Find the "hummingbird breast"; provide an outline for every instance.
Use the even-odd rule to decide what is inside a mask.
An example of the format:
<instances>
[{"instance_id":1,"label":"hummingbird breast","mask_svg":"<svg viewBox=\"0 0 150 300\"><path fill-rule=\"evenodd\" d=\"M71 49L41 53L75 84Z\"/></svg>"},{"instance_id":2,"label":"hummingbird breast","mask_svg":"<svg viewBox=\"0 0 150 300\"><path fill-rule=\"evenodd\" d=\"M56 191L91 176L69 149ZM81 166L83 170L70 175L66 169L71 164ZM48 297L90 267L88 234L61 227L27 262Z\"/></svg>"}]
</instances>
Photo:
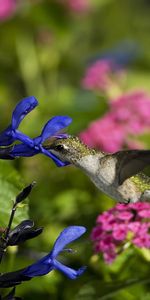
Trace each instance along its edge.
<instances>
[{"instance_id":1,"label":"hummingbird breast","mask_svg":"<svg viewBox=\"0 0 150 300\"><path fill-rule=\"evenodd\" d=\"M111 197L120 202L125 203L129 201L135 202L139 201L140 195L141 197L141 192L138 188L134 181L133 182L130 178L125 180L122 185L118 185L116 181L116 174L117 158L108 156L110 157L109 158L103 154L99 153L94 155L89 155L84 157L78 161L78 167L82 169L96 186L99 189Z\"/></svg>"}]
</instances>

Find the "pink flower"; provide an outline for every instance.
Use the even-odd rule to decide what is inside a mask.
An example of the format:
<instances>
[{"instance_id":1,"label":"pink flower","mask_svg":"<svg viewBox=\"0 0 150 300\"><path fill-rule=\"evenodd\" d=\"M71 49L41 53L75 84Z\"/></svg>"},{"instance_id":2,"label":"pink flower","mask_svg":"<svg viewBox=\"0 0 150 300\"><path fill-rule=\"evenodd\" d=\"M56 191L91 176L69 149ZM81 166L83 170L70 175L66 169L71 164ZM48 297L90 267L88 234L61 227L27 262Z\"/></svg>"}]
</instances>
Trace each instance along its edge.
<instances>
[{"instance_id":1,"label":"pink flower","mask_svg":"<svg viewBox=\"0 0 150 300\"><path fill-rule=\"evenodd\" d=\"M99 149L99 148L103 151L110 152L114 152L119 150L117 149L121 149L125 138L125 133L121 127L114 121L113 116L114 115L109 114L105 114L104 117L90 124L89 128L85 131L81 132L80 135L81 140L87 144L91 147L95 147Z\"/></svg>"},{"instance_id":2,"label":"pink flower","mask_svg":"<svg viewBox=\"0 0 150 300\"><path fill-rule=\"evenodd\" d=\"M108 60L102 59L104 60L100 60L91 65L87 70L85 76L82 80L81 84L83 88L90 90L98 90L105 91L109 85L111 81L111 77L113 66L112 62L109 60Z\"/></svg>"},{"instance_id":3,"label":"pink flower","mask_svg":"<svg viewBox=\"0 0 150 300\"><path fill-rule=\"evenodd\" d=\"M120 203L115 206L114 211L116 211L116 209L115 209L116 207L118 212L119 211L126 211L127 207L127 205L126 204L122 204ZM109 211L110 211L110 210L109 209Z\"/></svg>"},{"instance_id":4,"label":"pink flower","mask_svg":"<svg viewBox=\"0 0 150 300\"><path fill-rule=\"evenodd\" d=\"M132 233L136 235L138 232L141 226L141 222L137 221L133 221L135 222L130 222L128 225L128 230L132 232L134 232Z\"/></svg>"},{"instance_id":5,"label":"pink flower","mask_svg":"<svg viewBox=\"0 0 150 300\"><path fill-rule=\"evenodd\" d=\"M139 211L138 215L143 218L150 218L150 210L142 209L144 210Z\"/></svg>"},{"instance_id":6,"label":"pink flower","mask_svg":"<svg viewBox=\"0 0 150 300\"><path fill-rule=\"evenodd\" d=\"M140 135L147 131L150 127L150 118L148 117L150 114L150 97L143 92L139 92L135 91L137 92L128 93L109 103L110 107L109 111L101 118L91 123L88 128L84 131L80 133L81 140L91 147L94 147L107 152L114 152L118 151L127 146L131 149L132 147L141 148L142 144L137 141L137 135Z\"/></svg>"},{"instance_id":7,"label":"pink flower","mask_svg":"<svg viewBox=\"0 0 150 300\"><path fill-rule=\"evenodd\" d=\"M119 90L119 86L121 82L124 77L123 75L124 73L120 67L110 59L99 59L88 67L83 78L81 82L81 86L85 89L90 90L97 91L101 93L106 93L106 94L114 88L116 89L116 86Z\"/></svg>"},{"instance_id":8,"label":"pink flower","mask_svg":"<svg viewBox=\"0 0 150 300\"><path fill-rule=\"evenodd\" d=\"M117 216L117 217L119 220L128 221L132 219L133 217L133 213L128 211L122 211L120 215L120 212Z\"/></svg>"},{"instance_id":9,"label":"pink flower","mask_svg":"<svg viewBox=\"0 0 150 300\"><path fill-rule=\"evenodd\" d=\"M150 236L149 234L145 234L143 235L139 235L135 238L133 240L133 244L138 247L141 248L143 248L144 247L149 249L150 247Z\"/></svg>"},{"instance_id":10,"label":"pink flower","mask_svg":"<svg viewBox=\"0 0 150 300\"><path fill-rule=\"evenodd\" d=\"M91 235L91 239L94 244L94 248L97 253L102 252L104 259L107 263L111 263L116 257L119 253L123 251L124 247L127 243L134 246L142 248L144 247L150 249L150 235L149 231L150 227L150 213L149 215L150 207L150 203L140 202L142 203L137 203L125 205L123 204L118 204L113 208L103 213L97 217L97 225L93 229Z\"/></svg>"},{"instance_id":11,"label":"pink flower","mask_svg":"<svg viewBox=\"0 0 150 300\"><path fill-rule=\"evenodd\" d=\"M100 239L99 238L99 237L103 232L102 227L100 226L98 226L94 228L91 235L91 239L94 240Z\"/></svg>"},{"instance_id":12,"label":"pink flower","mask_svg":"<svg viewBox=\"0 0 150 300\"><path fill-rule=\"evenodd\" d=\"M113 239L117 241L121 241L125 240L128 230L127 226L126 226L123 224L115 224L113 227L112 233Z\"/></svg>"},{"instance_id":13,"label":"pink flower","mask_svg":"<svg viewBox=\"0 0 150 300\"><path fill-rule=\"evenodd\" d=\"M124 95L120 97L116 100L111 102L111 112L114 112L115 117L116 121L118 121L122 123L125 122L125 127L127 132L133 134L138 134L143 133L143 132L146 128L150 126L149 114L150 112L150 97L146 95L147 94L142 91L135 91Z\"/></svg>"},{"instance_id":14,"label":"pink flower","mask_svg":"<svg viewBox=\"0 0 150 300\"><path fill-rule=\"evenodd\" d=\"M138 202L136 203L130 203L128 206L129 208L134 210L138 212L142 210L142 209L147 210L149 210L150 206L150 204L147 202ZM121 203L120 205L122 205Z\"/></svg>"},{"instance_id":15,"label":"pink flower","mask_svg":"<svg viewBox=\"0 0 150 300\"><path fill-rule=\"evenodd\" d=\"M106 223L109 223L115 220L115 218L113 214L111 214L107 211L97 217L96 223L97 221L98 225L99 223L104 225L104 227Z\"/></svg>"},{"instance_id":16,"label":"pink flower","mask_svg":"<svg viewBox=\"0 0 150 300\"><path fill-rule=\"evenodd\" d=\"M108 235L104 236L103 237L99 242L99 249L104 252L107 251L105 252L112 250L110 251L114 251L115 250L115 246L113 242L112 237Z\"/></svg>"},{"instance_id":17,"label":"pink flower","mask_svg":"<svg viewBox=\"0 0 150 300\"><path fill-rule=\"evenodd\" d=\"M0 20L3 21L8 19L15 13L17 4L16 5L16 0L0 0Z\"/></svg>"},{"instance_id":18,"label":"pink flower","mask_svg":"<svg viewBox=\"0 0 150 300\"><path fill-rule=\"evenodd\" d=\"M103 228L105 228L106 231L109 231L112 227L113 223L114 225L115 219L114 215L107 212L102 213L104 214L98 216L97 221L97 223L101 225L102 232L103 232Z\"/></svg>"}]
</instances>

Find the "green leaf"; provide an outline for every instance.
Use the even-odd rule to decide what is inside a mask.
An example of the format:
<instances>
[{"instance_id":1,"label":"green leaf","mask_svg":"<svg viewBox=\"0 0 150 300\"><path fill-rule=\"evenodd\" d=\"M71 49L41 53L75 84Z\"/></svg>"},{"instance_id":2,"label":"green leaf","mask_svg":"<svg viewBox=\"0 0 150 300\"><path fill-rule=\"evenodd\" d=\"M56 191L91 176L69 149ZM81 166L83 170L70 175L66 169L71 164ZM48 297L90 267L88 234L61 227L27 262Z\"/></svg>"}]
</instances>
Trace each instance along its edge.
<instances>
[{"instance_id":1,"label":"green leaf","mask_svg":"<svg viewBox=\"0 0 150 300\"><path fill-rule=\"evenodd\" d=\"M18 193L22 190L23 186L22 181L18 173L12 166L10 162L6 161L0 161L0 227L6 227L8 224L8 222L10 214L13 204L13 202ZM27 218L28 218L28 206L26 205L23 207L18 207L14 218L13 225L14 226L15 226L23 220Z\"/></svg>"}]
</instances>

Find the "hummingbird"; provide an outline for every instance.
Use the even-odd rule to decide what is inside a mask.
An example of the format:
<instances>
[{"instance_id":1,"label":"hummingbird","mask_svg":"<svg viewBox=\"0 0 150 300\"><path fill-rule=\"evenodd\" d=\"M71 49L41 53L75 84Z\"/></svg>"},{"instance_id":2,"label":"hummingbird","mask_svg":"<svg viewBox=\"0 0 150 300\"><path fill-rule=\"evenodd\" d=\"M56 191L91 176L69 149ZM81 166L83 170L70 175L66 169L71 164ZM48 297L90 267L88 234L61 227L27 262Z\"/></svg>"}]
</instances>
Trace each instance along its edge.
<instances>
[{"instance_id":1,"label":"hummingbird","mask_svg":"<svg viewBox=\"0 0 150 300\"><path fill-rule=\"evenodd\" d=\"M150 178L142 173L140 173L146 166L150 164L150 150L125 150L116 152L111 154L89 148L88 146L81 142L79 138L73 136L69 136L66 138L60 138L55 140L50 144L44 145L44 147L63 161L70 163L82 170L91 180L97 188L106 194L120 203L134 203L140 201L150 201Z\"/></svg>"}]
</instances>

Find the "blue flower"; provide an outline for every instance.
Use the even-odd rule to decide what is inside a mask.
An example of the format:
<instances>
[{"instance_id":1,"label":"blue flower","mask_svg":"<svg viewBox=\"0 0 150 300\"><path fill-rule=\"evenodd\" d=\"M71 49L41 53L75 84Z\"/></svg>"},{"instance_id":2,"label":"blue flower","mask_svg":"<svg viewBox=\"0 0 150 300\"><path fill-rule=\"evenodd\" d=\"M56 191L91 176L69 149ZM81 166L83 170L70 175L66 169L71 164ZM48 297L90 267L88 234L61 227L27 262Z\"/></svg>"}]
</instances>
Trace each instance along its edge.
<instances>
[{"instance_id":1,"label":"blue flower","mask_svg":"<svg viewBox=\"0 0 150 300\"><path fill-rule=\"evenodd\" d=\"M65 246L77 239L82 235L85 233L86 229L85 227L79 226L70 226L63 230L58 237L55 243L51 252L47 255L33 264L22 270L22 275L28 278L29 277L30 278L47 274L51 271L56 269L62 272L68 277L71 279L75 279L79 276L85 271L86 267L82 267L77 270L76 270L65 265L61 263L56 259L60 252L68 249L64 249ZM70 249L67 250L70 251Z\"/></svg>"},{"instance_id":2,"label":"blue flower","mask_svg":"<svg viewBox=\"0 0 150 300\"><path fill-rule=\"evenodd\" d=\"M21 133L17 135L19 140L23 142L23 143L14 146L11 152L11 155L15 157L22 156L28 157L41 153L51 158L55 162L57 166L64 166L68 164L67 162L63 162L59 159L53 154L49 151L44 148L43 144L48 138L53 137L59 138L63 137L67 137L67 135L65 134L59 134L58 132L69 125L72 121L71 117L65 116L56 116L49 120L44 127L40 136L37 137L32 139L25 135Z\"/></svg>"},{"instance_id":3,"label":"blue flower","mask_svg":"<svg viewBox=\"0 0 150 300\"><path fill-rule=\"evenodd\" d=\"M0 146L6 146L10 145L16 140L20 140L20 137L21 133L17 130L20 124L24 117L38 105L38 101L33 96L25 98L18 103L14 110L12 114L12 119L11 123L0 135Z\"/></svg>"},{"instance_id":4,"label":"blue flower","mask_svg":"<svg viewBox=\"0 0 150 300\"><path fill-rule=\"evenodd\" d=\"M71 279L75 279L79 276L82 275L86 268L85 266L82 267L77 270L76 270L65 265L61 263L57 260L57 257L61 251L65 251L72 252L72 249L64 249L65 246L77 239L82 235L85 233L86 229L85 227L79 226L70 226L63 230L58 237L55 243L51 252L47 255L33 264L23 269L17 270L13 272L4 273L0 274L0 288L14 287L15 286L22 283L23 281L27 281L32 279L33 277L40 276L47 274L53 270L58 270L62 272L68 277Z\"/></svg>"},{"instance_id":5,"label":"blue flower","mask_svg":"<svg viewBox=\"0 0 150 300\"><path fill-rule=\"evenodd\" d=\"M12 159L16 157L23 156L28 157L33 156L39 153L41 153L51 158L55 162L57 166L64 166L68 164L68 162L63 162L59 159L53 154L49 151L43 147L43 143L50 137L61 138L67 137L67 134L59 133L59 131L68 126L72 121L71 117L65 116L58 116L54 117L47 122L42 131L41 135L37 137L32 139L18 130L20 123L26 115L38 105L38 102L33 96L22 99L17 105L14 110L12 114L12 119L11 123L0 135L0 146L8 146L17 140L21 142L21 144L14 145L11 152L10 150L8 158ZM0 158L5 158L5 155Z\"/></svg>"}]
</instances>

